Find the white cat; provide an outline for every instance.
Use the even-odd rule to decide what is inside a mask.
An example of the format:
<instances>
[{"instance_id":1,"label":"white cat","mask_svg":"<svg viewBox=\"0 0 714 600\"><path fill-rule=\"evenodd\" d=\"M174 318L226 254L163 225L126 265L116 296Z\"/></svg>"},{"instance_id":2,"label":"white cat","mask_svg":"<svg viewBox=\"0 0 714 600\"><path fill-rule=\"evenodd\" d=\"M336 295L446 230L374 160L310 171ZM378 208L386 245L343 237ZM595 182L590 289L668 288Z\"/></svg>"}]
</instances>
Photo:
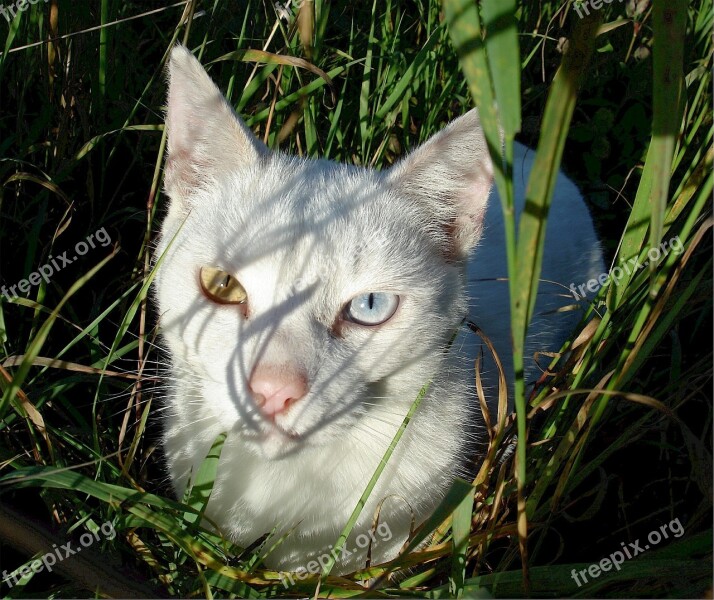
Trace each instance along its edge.
<instances>
[{"instance_id":1,"label":"white cat","mask_svg":"<svg viewBox=\"0 0 714 600\"><path fill-rule=\"evenodd\" d=\"M485 280L507 276L500 204L491 192L492 168L475 110L465 114L392 168L382 172L320 160L308 160L269 151L236 116L196 59L179 45L171 52L167 123L168 145L165 186L171 201L156 254L163 257L155 285L163 334L172 365L164 443L170 473L179 495L219 434L228 431L207 513L231 539L244 547L272 530L275 540L290 532L265 561L274 568L295 570L328 551L339 535L414 399L427 381L434 381L367 503L346 546L351 555L339 561L335 572L345 573L364 565L367 549L357 550L356 535L368 532L381 499L380 523L387 524L371 549L373 565L395 557L406 538L413 514L418 523L426 518L473 455L473 440L485 440L474 393L473 357L479 344L474 334L461 332L449 352L444 351L466 313L492 338L509 371L510 342L507 283ZM562 283L566 287L543 291L528 348L556 350L579 315L541 315L544 310L573 303L566 286L588 280L602 271L599 247L587 209L573 183L561 176L551 212L542 278ZM533 153L520 146L515 167L517 193L521 196ZM495 381L490 367L486 382Z\"/></svg>"}]
</instances>

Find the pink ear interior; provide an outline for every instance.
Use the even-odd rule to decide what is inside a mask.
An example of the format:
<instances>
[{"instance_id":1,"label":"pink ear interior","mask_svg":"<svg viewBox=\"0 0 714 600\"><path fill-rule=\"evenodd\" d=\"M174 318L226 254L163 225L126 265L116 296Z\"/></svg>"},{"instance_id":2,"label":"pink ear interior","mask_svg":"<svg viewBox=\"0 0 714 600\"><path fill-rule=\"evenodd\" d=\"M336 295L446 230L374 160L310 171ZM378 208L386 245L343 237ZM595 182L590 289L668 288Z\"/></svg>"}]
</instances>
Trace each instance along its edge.
<instances>
[{"instance_id":1,"label":"pink ear interior","mask_svg":"<svg viewBox=\"0 0 714 600\"><path fill-rule=\"evenodd\" d=\"M462 248L467 252L476 245L481 235L487 206L487 202L492 184L493 176L490 159L487 166L483 166L480 170L469 173L465 177L465 185L457 193L454 199L457 213L454 232L456 245Z\"/></svg>"}]
</instances>

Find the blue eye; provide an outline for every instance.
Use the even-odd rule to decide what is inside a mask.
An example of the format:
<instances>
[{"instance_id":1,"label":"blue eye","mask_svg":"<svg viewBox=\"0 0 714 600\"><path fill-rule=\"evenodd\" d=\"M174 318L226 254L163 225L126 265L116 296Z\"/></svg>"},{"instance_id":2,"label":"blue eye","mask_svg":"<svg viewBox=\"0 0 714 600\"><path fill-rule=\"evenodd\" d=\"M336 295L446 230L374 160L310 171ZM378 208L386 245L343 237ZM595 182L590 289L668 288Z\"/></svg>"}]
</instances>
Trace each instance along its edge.
<instances>
[{"instance_id":1,"label":"blue eye","mask_svg":"<svg viewBox=\"0 0 714 600\"><path fill-rule=\"evenodd\" d=\"M390 319L394 314L399 304L399 297L395 294L379 292L372 292L359 295L352 299L345 308L344 313L344 317L348 320L361 325L370 326L379 325Z\"/></svg>"}]
</instances>

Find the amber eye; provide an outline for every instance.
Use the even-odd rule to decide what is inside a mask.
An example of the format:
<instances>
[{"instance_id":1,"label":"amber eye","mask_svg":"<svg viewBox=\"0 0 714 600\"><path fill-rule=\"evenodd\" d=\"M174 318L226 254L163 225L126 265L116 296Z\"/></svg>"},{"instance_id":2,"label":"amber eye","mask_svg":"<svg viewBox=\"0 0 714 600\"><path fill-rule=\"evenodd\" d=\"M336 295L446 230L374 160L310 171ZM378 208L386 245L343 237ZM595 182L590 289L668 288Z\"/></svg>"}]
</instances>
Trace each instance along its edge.
<instances>
[{"instance_id":1,"label":"amber eye","mask_svg":"<svg viewBox=\"0 0 714 600\"><path fill-rule=\"evenodd\" d=\"M202 290L207 297L216 303L227 304L243 304L247 299L247 292L237 279L228 273L218 268L206 267L201 268L199 278Z\"/></svg>"}]
</instances>

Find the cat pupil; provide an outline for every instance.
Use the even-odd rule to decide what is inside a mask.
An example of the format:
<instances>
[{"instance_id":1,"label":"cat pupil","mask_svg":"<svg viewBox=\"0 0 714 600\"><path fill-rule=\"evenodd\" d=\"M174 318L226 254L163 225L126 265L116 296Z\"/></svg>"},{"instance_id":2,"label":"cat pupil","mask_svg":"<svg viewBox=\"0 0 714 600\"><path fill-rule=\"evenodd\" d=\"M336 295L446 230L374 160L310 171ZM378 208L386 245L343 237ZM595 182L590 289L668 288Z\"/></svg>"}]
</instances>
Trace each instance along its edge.
<instances>
[{"instance_id":1,"label":"cat pupil","mask_svg":"<svg viewBox=\"0 0 714 600\"><path fill-rule=\"evenodd\" d=\"M370 310L374 308L374 293L370 293L369 295L368 302L369 308Z\"/></svg>"}]
</instances>

